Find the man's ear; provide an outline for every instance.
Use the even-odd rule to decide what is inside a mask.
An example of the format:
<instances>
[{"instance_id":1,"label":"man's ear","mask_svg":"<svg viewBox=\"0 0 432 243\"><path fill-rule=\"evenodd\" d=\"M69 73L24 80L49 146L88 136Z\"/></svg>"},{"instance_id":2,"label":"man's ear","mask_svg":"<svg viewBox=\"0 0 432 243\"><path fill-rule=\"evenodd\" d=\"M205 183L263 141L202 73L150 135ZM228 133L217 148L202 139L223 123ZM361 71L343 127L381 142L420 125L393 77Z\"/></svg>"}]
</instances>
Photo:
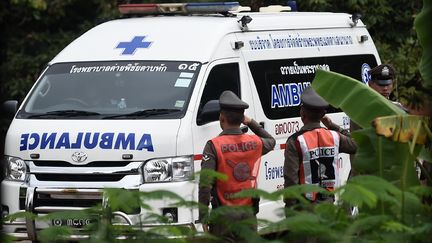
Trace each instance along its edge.
<instances>
[{"instance_id":1,"label":"man's ear","mask_svg":"<svg viewBox=\"0 0 432 243\"><path fill-rule=\"evenodd\" d=\"M225 117L221 112L219 115L219 123L222 130L226 129L225 128Z\"/></svg>"}]
</instances>

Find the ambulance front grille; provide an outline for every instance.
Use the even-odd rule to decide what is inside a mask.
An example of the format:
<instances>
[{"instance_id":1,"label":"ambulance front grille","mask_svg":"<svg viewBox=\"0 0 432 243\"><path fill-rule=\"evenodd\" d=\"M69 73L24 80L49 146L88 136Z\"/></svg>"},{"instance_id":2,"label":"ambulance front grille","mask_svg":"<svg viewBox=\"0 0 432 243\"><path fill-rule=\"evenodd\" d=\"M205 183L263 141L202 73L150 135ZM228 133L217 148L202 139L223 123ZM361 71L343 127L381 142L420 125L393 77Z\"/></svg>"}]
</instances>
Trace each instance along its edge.
<instances>
[{"instance_id":1,"label":"ambulance front grille","mask_svg":"<svg viewBox=\"0 0 432 243\"><path fill-rule=\"evenodd\" d=\"M120 181L127 177L129 181L133 181L133 185L141 181L135 181L139 178L141 178L140 174L142 162L130 161L125 162L123 161L102 161L94 162L84 165L76 165L63 161L29 161L28 164L30 178L33 178L40 182L49 182L53 183L57 182L108 182L108 183ZM34 184L30 182L34 186L39 186L40 184Z\"/></svg>"},{"instance_id":2,"label":"ambulance front grille","mask_svg":"<svg viewBox=\"0 0 432 243\"><path fill-rule=\"evenodd\" d=\"M74 164L64 161L47 161L40 160L36 161L33 161L34 165L40 167L123 167L128 165L133 161L97 161L91 162L87 164L79 165Z\"/></svg>"},{"instance_id":3,"label":"ambulance front grille","mask_svg":"<svg viewBox=\"0 0 432 243\"><path fill-rule=\"evenodd\" d=\"M118 181L122 179L126 175L118 174L92 174L88 175L70 174L62 174L60 177L59 174L36 174L35 176L38 180L43 181L96 181Z\"/></svg>"},{"instance_id":4,"label":"ambulance front grille","mask_svg":"<svg viewBox=\"0 0 432 243\"><path fill-rule=\"evenodd\" d=\"M102 203L102 196L100 195L95 196L91 197L88 196L79 198L82 195L78 194L73 195L73 198L69 197L70 198L61 197L62 194L44 193L37 193L34 198L34 206L37 207L47 206L56 207L78 207L87 208L95 206Z\"/></svg>"},{"instance_id":5,"label":"ambulance front grille","mask_svg":"<svg viewBox=\"0 0 432 243\"><path fill-rule=\"evenodd\" d=\"M79 210L103 204L103 191L99 189L75 189L73 190L69 189L47 188L37 188L33 192L33 201L32 205L34 213L47 213L59 211ZM130 210L126 213L135 214L140 213L140 207L136 207L128 209Z\"/></svg>"}]
</instances>

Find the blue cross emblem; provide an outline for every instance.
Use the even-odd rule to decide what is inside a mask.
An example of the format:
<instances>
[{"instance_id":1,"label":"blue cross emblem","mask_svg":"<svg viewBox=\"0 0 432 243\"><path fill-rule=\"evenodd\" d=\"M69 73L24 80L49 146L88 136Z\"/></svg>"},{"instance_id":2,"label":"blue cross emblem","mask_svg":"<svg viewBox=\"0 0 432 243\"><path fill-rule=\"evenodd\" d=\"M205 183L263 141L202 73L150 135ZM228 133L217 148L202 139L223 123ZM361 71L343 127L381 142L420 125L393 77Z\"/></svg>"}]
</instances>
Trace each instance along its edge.
<instances>
[{"instance_id":1,"label":"blue cross emblem","mask_svg":"<svg viewBox=\"0 0 432 243\"><path fill-rule=\"evenodd\" d=\"M116 49L118 48L122 48L124 49L122 53L120 54L125 55L133 55L138 48L149 48L152 43L153 42L148 42L144 41L144 40L146 36L136 36L129 42L121 42L117 45Z\"/></svg>"}]
</instances>

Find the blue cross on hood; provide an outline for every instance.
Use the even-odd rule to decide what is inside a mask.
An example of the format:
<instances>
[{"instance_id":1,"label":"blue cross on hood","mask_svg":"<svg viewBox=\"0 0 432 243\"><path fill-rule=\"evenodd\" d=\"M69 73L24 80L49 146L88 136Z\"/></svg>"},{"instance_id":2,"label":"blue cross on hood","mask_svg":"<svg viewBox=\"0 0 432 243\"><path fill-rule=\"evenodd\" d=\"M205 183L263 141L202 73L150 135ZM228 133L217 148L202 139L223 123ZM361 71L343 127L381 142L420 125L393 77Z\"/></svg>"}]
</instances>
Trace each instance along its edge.
<instances>
[{"instance_id":1,"label":"blue cross on hood","mask_svg":"<svg viewBox=\"0 0 432 243\"><path fill-rule=\"evenodd\" d=\"M117 45L116 49L118 48L122 48L124 49L122 53L120 54L125 55L133 55L138 48L149 48L152 43L152 42L148 41L150 42L144 41L144 40L146 36L136 36L129 42L121 42Z\"/></svg>"}]
</instances>

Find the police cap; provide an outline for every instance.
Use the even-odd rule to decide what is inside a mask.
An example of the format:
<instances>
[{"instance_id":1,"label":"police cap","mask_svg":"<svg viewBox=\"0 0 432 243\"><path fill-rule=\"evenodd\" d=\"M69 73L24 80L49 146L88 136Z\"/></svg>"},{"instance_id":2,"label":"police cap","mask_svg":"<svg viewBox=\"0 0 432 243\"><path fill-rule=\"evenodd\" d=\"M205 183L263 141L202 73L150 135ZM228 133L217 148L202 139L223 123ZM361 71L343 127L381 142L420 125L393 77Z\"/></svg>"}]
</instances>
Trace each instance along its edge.
<instances>
[{"instance_id":1,"label":"police cap","mask_svg":"<svg viewBox=\"0 0 432 243\"><path fill-rule=\"evenodd\" d=\"M384 86L392 84L395 77L395 71L393 67L391 65L387 64L382 64L370 70L369 69L370 78L371 76L371 81L381 86Z\"/></svg>"},{"instance_id":2,"label":"police cap","mask_svg":"<svg viewBox=\"0 0 432 243\"><path fill-rule=\"evenodd\" d=\"M318 95L314 89L310 86L306 88L301 95L301 97L302 105L306 107L307 108L317 110L323 110L327 108L328 108L329 104L320 96Z\"/></svg>"},{"instance_id":3,"label":"police cap","mask_svg":"<svg viewBox=\"0 0 432 243\"><path fill-rule=\"evenodd\" d=\"M249 106L246 102L242 101L236 94L231 91L227 90L228 91L224 91L220 96L219 100L219 104L221 109L234 110L243 111L243 110L248 108Z\"/></svg>"}]
</instances>

